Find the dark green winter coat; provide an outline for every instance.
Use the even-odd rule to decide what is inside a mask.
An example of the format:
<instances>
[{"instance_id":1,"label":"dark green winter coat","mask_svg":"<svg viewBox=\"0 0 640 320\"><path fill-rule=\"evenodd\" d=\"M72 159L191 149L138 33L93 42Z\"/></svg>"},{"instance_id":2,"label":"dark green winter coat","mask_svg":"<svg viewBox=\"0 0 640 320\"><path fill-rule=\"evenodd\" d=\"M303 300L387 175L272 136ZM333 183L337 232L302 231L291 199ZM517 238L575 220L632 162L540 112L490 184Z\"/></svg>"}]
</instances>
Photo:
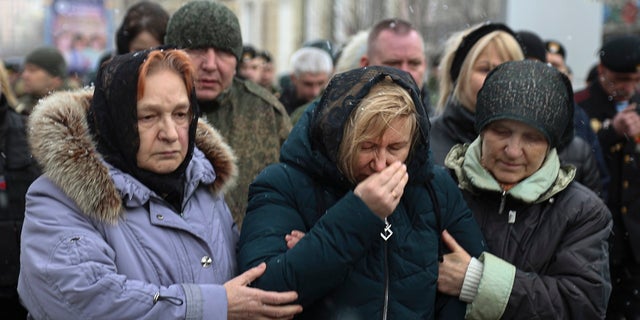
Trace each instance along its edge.
<instances>
[{"instance_id":1,"label":"dark green winter coat","mask_svg":"<svg viewBox=\"0 0 640 320\"><path fill-rule=\"evenodd\" d=\"M295 290L304 308L301 318L334 319L402 319L463 318L465 305L453 297L437 296L438 259L440 244L440 230L447 229L471 255L478 256L485 248L480 231L454 182L441 167L434 167L430 161L428 141L429 123L416 86L408 73L386 67L368 67L338 75L333 78L319 103L309 109L297 123L281 151L281 163L270 166L261 173L250 187L248 208L240 238L238 260L242 272L266 260L266 273L251 284L256 287L268 290L282 291ZM386 225L352 192L355 187L337 168L335 161L344 126L351 112L374 85L386 75L391 76L394 81L409 91L418 109L419 136L406 162L410 178L399 205L388 219L393 234L386 242L380 235ZM285 235L293 230L299 230L307 233L294 248L287 250ZM434 203L428 187L429 184L440 206L439 215L434 211Z\"/></svg>"}]
</instances>

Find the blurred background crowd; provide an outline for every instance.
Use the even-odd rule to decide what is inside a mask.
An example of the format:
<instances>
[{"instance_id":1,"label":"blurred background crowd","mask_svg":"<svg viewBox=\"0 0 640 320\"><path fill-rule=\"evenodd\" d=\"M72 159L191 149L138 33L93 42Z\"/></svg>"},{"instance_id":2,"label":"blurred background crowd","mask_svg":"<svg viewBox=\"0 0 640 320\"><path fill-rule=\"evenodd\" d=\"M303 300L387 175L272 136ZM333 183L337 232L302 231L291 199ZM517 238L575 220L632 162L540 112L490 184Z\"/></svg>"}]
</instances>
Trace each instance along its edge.
<instances>
[{"instance_id":1,"label":"blurred background crowd","mask_svg":"<svg viewBox=\"0 0 640 320\"><path fill-rule=\"evenodd\" d=\"M523 1L507 0L480 0L471 2L462 0L360 0L226 0L221 2L235 12L241 25L243 41L257 50L266 53L272 62L270 66L276 76L291 71L290 60L293 53L305 44L322 45L335 58L342 48L355 34L372 26L375 22L388 17L398 17L409 21L423 36L426 43L425 51L430 65L436 65L447 37L453 32L483 21L498 21L506 23L515 30L525 29L534 31L544 39L556 39L565 46L567 54L567 62L573 74L573 87L582 88L589 69L597 60L596 53L602 42L608 37L640 30L638 15L638 1L614 0ZM115 35L127 9L138 1L129 0L0 0L0 55L10 72L18 72L27 53L42 45L54 45L61 50L67 62L70 75L85 82L85 74L94 72L101 55L116 49ZM169 15L183 4L184 0L155 0ZM433 76L434 72L428 70L425 77Z\"/></svg>"}]
</instances>

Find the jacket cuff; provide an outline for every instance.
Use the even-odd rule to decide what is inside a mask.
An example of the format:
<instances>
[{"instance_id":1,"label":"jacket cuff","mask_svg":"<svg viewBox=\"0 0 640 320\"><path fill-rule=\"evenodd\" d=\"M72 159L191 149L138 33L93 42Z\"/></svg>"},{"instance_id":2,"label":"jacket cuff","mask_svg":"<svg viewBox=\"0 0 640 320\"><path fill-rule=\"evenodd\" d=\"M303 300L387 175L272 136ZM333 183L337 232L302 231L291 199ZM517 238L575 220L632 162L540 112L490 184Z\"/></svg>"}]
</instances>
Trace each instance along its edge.
<instances>
[{"instance_id":1,"label":"jacket cuff","mask_svg":"<svg viewBox=\"0 0 640 320\"><path fill-rule=\"evenodd\" d=\"M181 284L185 294L186 314L184 319L227 319L227 308L228 304L226 290L223 285L208 285L186 284Z\"/></svg>"},{"instance_id":2,"label":"jacket cuff","mask_svg":"<svg viewBox=\"0 0 640 320\"><path fill-rule=\"evenodd\" d=\"M515 266L491 254L485 252L478 259L485 264L478 288L477 294L472 304L467 305L466 319L499 319L506 308L513 286L516 270Z\"/></svg>"},{"instance_id":3,"label":"jacket cuff","mask_svg":"<svg viewBox=\"0 0 640 320\"><path fill-rule=\"evenodd\" d=\"M477 259L472 257L470 262L467 268L463 282L459 299L464 302L471 303L475 298L478 291L478 288L483 271L485 265Z\"/></svg>"}]
</instances>

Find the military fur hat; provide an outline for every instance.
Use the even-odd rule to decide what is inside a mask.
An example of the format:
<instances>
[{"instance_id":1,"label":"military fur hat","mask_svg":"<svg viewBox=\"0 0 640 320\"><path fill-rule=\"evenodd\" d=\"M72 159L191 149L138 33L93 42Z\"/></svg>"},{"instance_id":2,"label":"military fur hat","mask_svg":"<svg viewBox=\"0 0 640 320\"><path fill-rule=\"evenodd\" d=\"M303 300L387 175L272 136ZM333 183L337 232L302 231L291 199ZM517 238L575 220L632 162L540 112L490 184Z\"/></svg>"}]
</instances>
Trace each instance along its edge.
<instances>
[{"instance_id":1,"label":"military fur hat","mask_svg":"<svg viewBox=\"0 0 640 320\"><path fill-rule=\"evenodd\" d=\"M542 62L530 60L505 62L489 73L477 97L475 127L479 133L489 124L497 120L508 119L519 121L529 125L540 131L546 138L551 148L563 149L573 138L573 116L574 110L573 93L571 84L567 77L554 68Z\"/></svg>"},{"instance_id":2,"label":"military fur hat","mask_svg":"<svg viewBox=\"0 0 640 320\"><path fill-rule=\"evenodd\" d=\"M52 76L55 77L65 78L67 75L67 65L63 56L59 50L53 47L42 47L36 49L27 55L25 59L25 64L31 64L35 65L44 70Z\"/></svg>"},{"instance_id":3,"label":"military fur hat","mask_svg":"<svg viewBox=\"0 0 640 320\"><path fill-rule=\"evenodd\" d=\"M633 35L626 35L613 38L607 41L602 47L599 53L600 57L600 62L607 68L615 72L630 73L640 71L640 37Z\"/></svg>"},{"instance_id":4,"label":"military fur hat","mask_svg":"<svg viewBox=\"0 0 640 320\"><path fill-rule=\"evenodd\" d=\"M192 1L179 8L172 16L169 21L165 38L165 44L174 45L180 48L187 49L198 49L210 47L230 52L236 57L239 62L243 51L243 44L239 22L235 14L229 9L223 5L215 2L207 1Z\"/></svg>"}]
</instances>

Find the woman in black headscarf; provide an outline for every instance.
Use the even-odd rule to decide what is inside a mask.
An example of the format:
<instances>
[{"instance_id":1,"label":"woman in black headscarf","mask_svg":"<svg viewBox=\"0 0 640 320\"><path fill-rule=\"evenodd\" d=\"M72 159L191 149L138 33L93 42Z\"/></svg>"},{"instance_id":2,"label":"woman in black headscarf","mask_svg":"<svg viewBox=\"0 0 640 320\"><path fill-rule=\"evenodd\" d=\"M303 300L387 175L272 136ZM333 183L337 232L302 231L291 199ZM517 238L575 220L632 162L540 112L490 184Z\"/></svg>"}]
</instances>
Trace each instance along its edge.
<instances>
[{"instance_id":1,"label":"woman in black headscarf","mask_svg":"<svg viewBox=\"0 0 640 320\"><path fill-rule=\"evenodd\" d=\"M170 49L155 49L117 56L101 68L94 92L65 92L53 95L42 101L31 117L30 142L45 174L32 185L27 195L22 247L22 262L18 289L23 303L35 319L173 319L259 317L291 316L300 311L300 306L280 306L295 299L296 293L265 292L245 286L264 272L264 264L237 277L235 250L238 234L223 195L236 176L235 157L215 129L197 119L199 111L194 89L194 72L186 52Z\"/></svg>"}]
</instances>

